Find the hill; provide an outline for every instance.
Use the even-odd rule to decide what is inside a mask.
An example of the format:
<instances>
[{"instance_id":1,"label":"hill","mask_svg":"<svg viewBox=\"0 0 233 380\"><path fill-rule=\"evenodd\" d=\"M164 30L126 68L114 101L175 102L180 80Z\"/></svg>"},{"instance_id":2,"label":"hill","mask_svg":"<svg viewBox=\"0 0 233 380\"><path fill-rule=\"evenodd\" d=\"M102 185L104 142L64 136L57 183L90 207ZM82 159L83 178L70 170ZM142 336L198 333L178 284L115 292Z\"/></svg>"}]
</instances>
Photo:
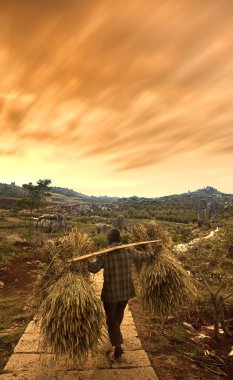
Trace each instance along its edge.
<instances>
[{"instance_id":1,"label":"hill","mask_svg":"<svg viewBox=\"0 0 233 380\"><path fill-rule=\"evenodd\" d=\"M23 196L28 193L27 192L26 190L19 186L16 186L14 182L10 184L0 183L0 196L9 197L16 197Z\"/></svg>"},{"instance_id":2,"label":"hill","mask_svg":"<svg viewBox=\"0 0 233 380\"><path fill-rule=\"evenodd\" d=\"M51 194L52 193L55 193L64 195L68 197L88 198L90 197L86 195L73 190L73 189L66 188L60 187L53 187L53 185L50 189Z\"/></svg>"},{"instance_id":3,"label":"hill","mask_svg":"<svg viewBox=\"0 0 233 380\"><path fill-rule=\"evenodd\" d=\"M215 188L210 186L209 186L193 191L189 191L185 193L169 195L156 198L154 199L160 199L160 200L164 199L168 199L187 198L200 198L200 197L217 199L218 198L232 197L233 195L233 194L228 194L221 192Z\"/></svg>"}]
</instances>

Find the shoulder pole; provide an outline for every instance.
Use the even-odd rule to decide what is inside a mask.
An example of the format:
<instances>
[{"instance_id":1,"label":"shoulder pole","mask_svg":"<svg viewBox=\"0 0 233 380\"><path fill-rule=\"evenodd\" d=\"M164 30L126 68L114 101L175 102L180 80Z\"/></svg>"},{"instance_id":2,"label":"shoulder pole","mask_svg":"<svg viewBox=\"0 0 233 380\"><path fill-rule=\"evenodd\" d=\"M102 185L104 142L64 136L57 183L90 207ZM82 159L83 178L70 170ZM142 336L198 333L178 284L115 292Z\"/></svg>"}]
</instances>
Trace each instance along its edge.
<instances>
[{"instance_id":1,"label":"shoulder pole","mask_svg":"<svg viewBox=\"0 0 233 380\"><path fill-rule=\"evenodd\" d=\"M161 240L153 240L149 241L146 241L134 243L126 244L112 247L108 248L102 250L87 254L82 256L76 257L67 261L68 263L75 262L86 259L106 253L118 250L125 249L132 247L149 244L160 243L161 243Z\"/></svg>"}]
</instances>

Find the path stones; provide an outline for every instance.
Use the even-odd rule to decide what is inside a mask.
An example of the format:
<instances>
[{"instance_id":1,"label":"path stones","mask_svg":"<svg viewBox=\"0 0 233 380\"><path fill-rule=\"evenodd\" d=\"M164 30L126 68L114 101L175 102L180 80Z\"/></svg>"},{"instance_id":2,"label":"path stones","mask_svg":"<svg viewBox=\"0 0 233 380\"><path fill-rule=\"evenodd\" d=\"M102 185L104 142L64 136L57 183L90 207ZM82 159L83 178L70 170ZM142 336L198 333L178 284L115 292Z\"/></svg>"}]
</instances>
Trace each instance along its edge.
<instances>
[{"instance_id":1,"label":"path stones","mask_svg":"<svg viewBox=\"0 0 233 380\"><path fill-rule=\"evenodd\" d=\"M113 361L113 352L107 355L101 346L97 357L88 359L83 368L74 368L72 361L61 359L57 362L53 361L53 355L48 352L41 351L39 341L40 341L39 326L34 320L30 322L18 343L3 372L0 376L0 380L108 380L112 378L119 380L158 380L151 365L146 353L143 349L135 327L131 313L127 305L121 330L124 340L124 346L123 344L124 353L120 362ZM99 293L101 289L103 276L101 272L94 276L94 281L96 288Z\"/></svg>"}]
</instances>

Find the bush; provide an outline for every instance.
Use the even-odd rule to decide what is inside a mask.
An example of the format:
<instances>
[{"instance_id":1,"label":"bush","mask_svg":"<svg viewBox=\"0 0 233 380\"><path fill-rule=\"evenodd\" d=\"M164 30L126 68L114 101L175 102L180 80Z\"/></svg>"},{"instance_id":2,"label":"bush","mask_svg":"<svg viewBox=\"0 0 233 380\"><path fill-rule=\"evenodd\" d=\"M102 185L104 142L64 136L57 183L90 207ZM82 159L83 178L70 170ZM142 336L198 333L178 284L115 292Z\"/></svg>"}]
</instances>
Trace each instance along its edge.
<instances>
[{"instance_id":1,"label":"bush","mask_svg":"<svg viewBox=\"0 0 233 380\"><path fill-rule=\"evenodd\" d=\"M122 233L121 238L122 244L126 244L130 243L131 239L131 237L129 233Z\"/></svg>"},{"instance_id":2,"label":"bush","mask_svg":"<svg viewBox=\"0 0 233 380\"><path fill-rule=\"evenodd\" d=\"M98 234L93 236L93 240L95 244L98 248L104 248L108 246L108 242L106 234L102 233Z\"/></svg>"},{"instance_id":3,"label":"bush","mask_svg":"<svg viewBox=\"0 0 233 380\"><path fill-rule=\"evenodd\" d=\"M1 243L0 246L0 264L5 265L3 264L8 264L15 256L19 255L20 252L18 248L8 243Z\"/></svg>"}]
</instances>

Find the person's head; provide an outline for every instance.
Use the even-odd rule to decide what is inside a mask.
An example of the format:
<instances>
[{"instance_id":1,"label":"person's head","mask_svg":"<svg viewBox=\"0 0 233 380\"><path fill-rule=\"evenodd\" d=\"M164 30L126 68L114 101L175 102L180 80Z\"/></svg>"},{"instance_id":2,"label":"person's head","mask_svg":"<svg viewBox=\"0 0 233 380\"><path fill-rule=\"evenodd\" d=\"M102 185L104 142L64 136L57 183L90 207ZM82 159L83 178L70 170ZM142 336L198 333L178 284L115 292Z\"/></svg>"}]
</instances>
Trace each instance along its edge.
<instances>
[{"instance_id":1,"label":"person's head","mask_svg":"<svg viewBox=\"0 0 233 380\"><path fill-rule=\"evenodd\" d=\"M110 230L107 236L109 244L116 243L122 242L121 241L121 235L119 230L115 228L114 228Z\"/></svg>"}]
</instances>

